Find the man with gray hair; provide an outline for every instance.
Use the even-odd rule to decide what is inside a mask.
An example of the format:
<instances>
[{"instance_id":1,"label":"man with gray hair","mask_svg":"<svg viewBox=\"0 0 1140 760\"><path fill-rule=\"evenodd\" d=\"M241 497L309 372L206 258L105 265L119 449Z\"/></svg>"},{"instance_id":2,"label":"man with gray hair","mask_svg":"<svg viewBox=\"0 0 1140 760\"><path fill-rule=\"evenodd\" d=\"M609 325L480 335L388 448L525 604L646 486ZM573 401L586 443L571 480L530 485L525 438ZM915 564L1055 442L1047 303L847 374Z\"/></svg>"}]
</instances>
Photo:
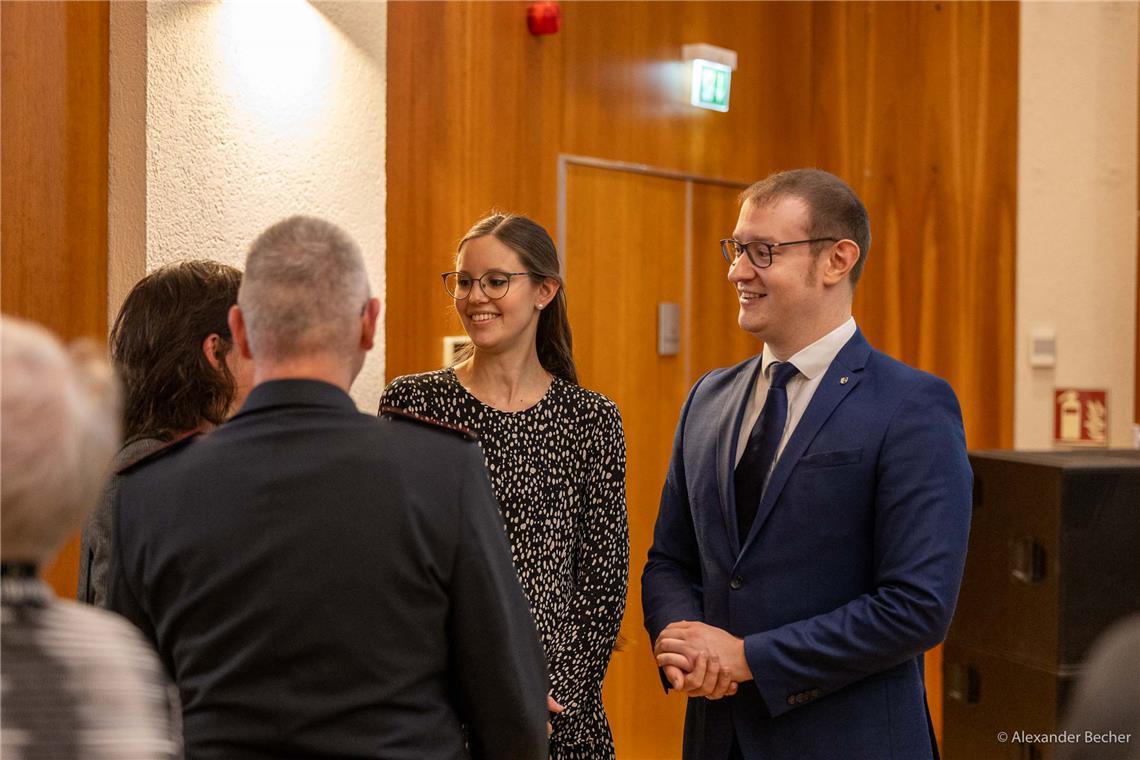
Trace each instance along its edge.
<instances>
[{"instance_id":1,"label":"man with gray hair","mask_svg":"<svg viewBox=\"0 0 1140 760\"><path fill-rule=\"evenodd\" d=\"M0 658L3 664L0 754L5 758L166 758L180 756L177 697L153 651L131 626L109 613L57 598L39 578L39 569L51 559L93 505L119 441L118 408L111 368L92 350L65 351L56 338L41 327L4 316L0 320L0 471Z\"/></svg>"},{"instance_id":2,"label":"man with gray hair","mask_svg":"<svg viewBox=\"0 0 1140 760\"><path fill-rule=\"evenodd\" d=\"M133 620L153 641L182 693L187 754L193 758L358 757L429 759L546 757L546 676L542 651L515 573L479 448L464 431L396 415L379 419L358 412L347 393L372 346L379 313L357 245L340 229L320 219L294 216L271 227L252 244L230 323L236 347L254 363L254 387L240 412L219 429L170 457L173 447L126 475L116 506L116 555L113 559L108 605Z\"/></svg>"}]
</instances>

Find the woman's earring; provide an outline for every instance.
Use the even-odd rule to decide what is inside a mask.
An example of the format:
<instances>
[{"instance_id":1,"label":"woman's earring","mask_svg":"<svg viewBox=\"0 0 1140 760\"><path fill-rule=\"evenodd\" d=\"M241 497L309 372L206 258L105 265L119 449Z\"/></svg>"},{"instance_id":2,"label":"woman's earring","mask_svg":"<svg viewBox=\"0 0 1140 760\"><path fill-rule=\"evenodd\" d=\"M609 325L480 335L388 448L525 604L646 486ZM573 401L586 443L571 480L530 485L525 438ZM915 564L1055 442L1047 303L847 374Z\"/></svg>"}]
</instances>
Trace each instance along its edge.
<instances>
[{"instance_id":1,"label":"woman's earring","mask_svg":"<svg viewBox=\"0 0 1140 760\"><path fill-rule=\"evenodd\" d=\"M539 310L543 309L545 304L541 303L536 304L536 305Z\"/></svg>"}]
</instances>

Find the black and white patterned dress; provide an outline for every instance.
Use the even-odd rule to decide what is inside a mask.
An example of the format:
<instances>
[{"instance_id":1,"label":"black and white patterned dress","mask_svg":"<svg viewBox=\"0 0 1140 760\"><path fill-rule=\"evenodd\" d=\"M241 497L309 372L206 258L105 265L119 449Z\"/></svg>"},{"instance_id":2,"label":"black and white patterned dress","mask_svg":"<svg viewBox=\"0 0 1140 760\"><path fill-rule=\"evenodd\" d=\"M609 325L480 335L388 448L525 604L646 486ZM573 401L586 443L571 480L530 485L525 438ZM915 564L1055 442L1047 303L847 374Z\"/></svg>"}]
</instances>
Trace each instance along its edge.
<instances>
[{"instance_id":1,"label":"black and white patterned dress","mask_svg":"<svg viewBox=\"0 0 1140 760\"><path fill-rule=\"evenodd\" d=\"M519 412L504 412L482 403L464 388L451 369L396 378L385 390L381 403L468 428L479 434L494 491L500 503L516 569L532 610L549 665L555 699L567 709L552 720L551 757L556 760L601 760L614 757L612 738L601 700L601 687L622 618L627 592L629 550L625 490L625 445L619 410L608 398L556 377L538 403Z\"/></svg>"}]
</instances>

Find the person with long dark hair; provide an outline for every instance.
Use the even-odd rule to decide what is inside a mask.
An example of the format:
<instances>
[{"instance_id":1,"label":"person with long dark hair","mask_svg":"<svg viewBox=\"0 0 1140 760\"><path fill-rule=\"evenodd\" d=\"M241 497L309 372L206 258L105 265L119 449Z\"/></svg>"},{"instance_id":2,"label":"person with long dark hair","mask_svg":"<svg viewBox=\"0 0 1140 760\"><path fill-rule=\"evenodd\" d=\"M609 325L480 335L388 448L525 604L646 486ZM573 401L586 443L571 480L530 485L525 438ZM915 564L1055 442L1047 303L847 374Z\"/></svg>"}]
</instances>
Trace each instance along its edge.
<instances>
[{"instance_id":1,"label":"person with long dark hair","mask_svg":"<svg viewBox=\"0 0 1140 760\"><path fill-rule=\"evenodd\" d=\"M466 428L478 434L512 549L513 560L543 643L552 681L551 697L563 710L552 718L551 757L557 760L598 760L614 757L613 741L601 700L602 683L619 630L626 599L629 549L625 493L625 444L619 409L606 397L578 386L565 294L555 245L544 228L522 215L495 213L477 222L459 243L455 270L442 276L471 344L453 367L395 379L384 392L380 408L398 408Z\"/></svg>"},{"instance_id":2,"label":"person with long dark hair","mask_svg":"<svg viewBox=\"0 0 1140 760\"><path fill-rule=\"evenodd\" d=\"M232 349L232 337L226 320L231 306L236 303L242 274L238 269L214 261L200 260L164 266L141 279L128 294L115 320L109 338L111 361L124 387L123 445L113 461L112 472L119 473L177 441L218 426L242 405L252 383L252 366ZM111 537L111 508L119 481L117 474L112 476L101 502L87 519L81 540L78 600L104 606Z\"/></svg>"}]
</instances>

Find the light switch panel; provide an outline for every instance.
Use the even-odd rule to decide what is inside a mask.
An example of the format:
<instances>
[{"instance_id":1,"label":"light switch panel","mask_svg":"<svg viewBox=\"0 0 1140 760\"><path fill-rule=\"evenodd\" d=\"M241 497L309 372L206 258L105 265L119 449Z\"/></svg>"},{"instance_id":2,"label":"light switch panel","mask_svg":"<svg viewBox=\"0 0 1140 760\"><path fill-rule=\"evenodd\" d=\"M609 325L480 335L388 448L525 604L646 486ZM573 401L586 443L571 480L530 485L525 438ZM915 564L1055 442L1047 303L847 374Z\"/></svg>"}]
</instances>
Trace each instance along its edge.
<instances>
[{"instance_id":1,"label":"light switch panel","mask_svg":"<svg viewBox=\"0 0 1140 760\"><path fill-rule=\"evenodd\" d=\"M673 356L678 354L680 350L680 307L678 303L663 302L658 304L658 354L662 356Z\"/></svg>"}]
</instances>

